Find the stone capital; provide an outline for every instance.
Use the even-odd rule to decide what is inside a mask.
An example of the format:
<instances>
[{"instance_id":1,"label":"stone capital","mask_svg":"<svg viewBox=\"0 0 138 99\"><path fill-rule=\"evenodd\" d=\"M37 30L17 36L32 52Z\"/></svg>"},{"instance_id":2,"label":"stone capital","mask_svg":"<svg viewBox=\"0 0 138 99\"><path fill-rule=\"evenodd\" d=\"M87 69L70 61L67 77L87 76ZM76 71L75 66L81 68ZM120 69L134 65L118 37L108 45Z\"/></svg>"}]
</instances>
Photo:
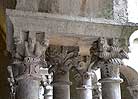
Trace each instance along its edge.
<instances>
[{"instance_id":1,"label":"stone capital","mask_svg":"<svg viewBox=\"0 0 138 99\"><path fill-rule=\"evenodd\" d=\"M66 46L61 46L51 45L48 49L46 53L46 60L48 63L49 67L49 71L50 73L53 72L56 76L56 74L59 75L63 75L67 73L67 71L68 73L70 69L74 66L77 61L76 61L77 59L79 50L78 47Z\"/></svg>"},{"instance_id":2,"label":"stone capital","mask_svg":"<svg viewBox=\"0 0 138 99\"><path fill-rule=\"evenodd\" d=\"M91 48L90 51L92 59L92 61L94 61L93 69L94 67L94 69L98 68L102 68L102 67L106 65L104 64L109 64L111 66L112 63L112 66L119 66L123 65L122 59L128 59L128 56L125 50L124 51L122 47L120 47L119 43L119 39L115 38L108 39L103 37L100 37L99 39L94 42L93 43Z\"/></svg>"},{"instance_id":3,"label":"stone capital","mask_svg":"<svg viewBox=\"0 0 138 99\"><path fill-rule=\"evenodd\" d=\"M41 34L41 36L45 36L40 40L40 37L41 39L40 35L38 36L37 32L34 32L30 31L28 32L22 32L22 34L21 34L24 38L23 40L19 40L21 39L17 37L14 37L14 48L12 52L13 52L12 54L13 60L12 65L12 69L13 67L15 71L14 72L14 76L17 81L23 79L34 79L36 80L41 78L40 74L39 70L40 72L40 67L47 67L47 62L45 60L45 51L46 51L49 44L48 39L45 38L46 34Z\"/></svg>"}]
</instances>

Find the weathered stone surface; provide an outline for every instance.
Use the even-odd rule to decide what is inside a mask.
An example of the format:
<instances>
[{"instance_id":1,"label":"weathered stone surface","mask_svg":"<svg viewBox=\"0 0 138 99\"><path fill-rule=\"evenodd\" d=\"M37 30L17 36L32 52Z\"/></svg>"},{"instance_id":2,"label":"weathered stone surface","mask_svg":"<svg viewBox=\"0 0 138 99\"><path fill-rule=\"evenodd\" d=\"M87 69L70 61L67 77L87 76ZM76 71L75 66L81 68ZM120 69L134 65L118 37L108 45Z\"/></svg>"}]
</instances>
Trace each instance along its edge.
<instances>
[{"instance_id":1,"label":"weathered stone surface","mask_svg":"<svg viewBox=\"0 0 138 99\"><path fill-rule=\"evenodd\" d=\"M43 33L40 34L35 32L29 31L27 32L18 32L18 33L14 35L14 49L12 49L12 58L13 60L8 68L8 73L9 71L10 76L8 79L8 80L10 83L11 90L11 94L13 94L13 97L16 93L16 98L21 99L38 99L39 93L39 86L41 78L41 74L40 69L42 67L47 67L47 64L45 60L45 52L49 44L45 34ZM19 36L20 34L22 38L23 39L18 38Z\"/></svg>"},{"instance_id":2,"label":"weathered stone surface","mask_svg":"<svg viewBox=\"0 0 138 99\"><path fill-rule=\"evenodd\" d=\"M70 15L77 16L94 17L107 18L111 18L112 16L112 1L110 0L106 1L108 0L101 0L103 1L99 0L32 0L34 1L30 0L29 1L27 0L17 0L17 2L16 9L26 11L37 11L39 10L40 12L57 13L63 15Z\"/></svg>"},{"instance_id":3,"label":"weathered stone surface","mask_svg":"<svg viewBox=\"0 0 138 99\"><path fill-rule=\"evenodd\" d=\"M121 34L125 27L126 26L121 26L122 24L114 22L115 21L107 20L96 19L77 17L66 16L51 14L43 13L39 13L27 12L15 10L7 10L7 14L10 18L14 27L14 29L15 35L22 31L34 31L43 32L47 33L50 37L54 35L56 36L58 35L62 36L60 35L75 37L82 39L89 38L89 40L95 37L103 36L109 38L110 38L114 37L119 38L121 35L123 39L123 37ZM125 24L128 25L134 25L132 24ZM75 42L75 44L77 43L79 42Z\"/></svg>"},{"instance_id":4,"label":"weathered stone surface","mask_svg":"<svg viewBox=\"0 0 138 99\"><path fill-rule=\"evenodd\" d=\"M40 0L17 0L16 9L20 10L29 11L38 11L39 5Z\"/></svg>"},{"instance_id":5,"label":"weathered stone surface","mask_svg":"<svg viewBox=\"0 0 138 99\"><path fill-rule=\"evenodd\" d=\"M18 81L17 94L16 92L17 97L16 95L17 99L38 99L39 93L39 81L27 79L26 80L22 80Z\"/></svg>"},{"instance_id":6,"label":"weathered stone surface","mask_svg":"<svg viewBox=\"0 0 138 99\"><path fill-rule=\"evenodd\" d=\"M59 46L51 45L48 49L46 53L46 62L47 60L49 67L50 65L49 72L49 73L53 72L53 83L52 81L53 87L53 98L56 99L70 99L70 87L71 83L69 79L69 71L72 67L74 64L76 58L78 54L78 47L66 46Z\"/></svg>"},{"instance_id":7,"label":"weathered stone surface","mask_svg":"<svg viewBox=\"0 0 138 99\"><path fill-rule=\"evenodd\" d=\"M99 82L102 83L102 98L105 99L121 99L120 86L121 81L122 83L122 79L120 79L119 75L120 75L119 71L119 67L123 65L122 59L128 59L127 53L121 48L120 49L118 39L110 39L108 42L107 39L103 38L99 38L98 40L94 42L93 46L90 51L97 49L97 51L94 51L96 52L92 54L93 53L91 51L91 55L94 55L93 56L96 61L96 57L94 57L95 55L98 56L98 61L94 63L94 67L95 65L96 67L101 69L101 80L100 78Z\"/></svg>"},{"instance_id":8,"label":"weathered stone surface","mask_svg":"<svg viewBox=\"0 0 138 99\"><path fill-rule=\"evenodd\" d=\"M137 99L138 97L138 85L134 85L132 86L128 86L129 92L130 90L131 96L134 98L132 99Z\"/></svg>"},{"instance_id":9,"label":"weathered stone surface","mask_svg":"<svg viewBox=\"0 0 138 99\"><path fill-rule=\"evenodd\" d=\"M119 22L123 22L124 23L128 21L128 17L127 8L127 0L113 0L113 12L114 20L118 21Z\"/></svg>"}]
</instances>

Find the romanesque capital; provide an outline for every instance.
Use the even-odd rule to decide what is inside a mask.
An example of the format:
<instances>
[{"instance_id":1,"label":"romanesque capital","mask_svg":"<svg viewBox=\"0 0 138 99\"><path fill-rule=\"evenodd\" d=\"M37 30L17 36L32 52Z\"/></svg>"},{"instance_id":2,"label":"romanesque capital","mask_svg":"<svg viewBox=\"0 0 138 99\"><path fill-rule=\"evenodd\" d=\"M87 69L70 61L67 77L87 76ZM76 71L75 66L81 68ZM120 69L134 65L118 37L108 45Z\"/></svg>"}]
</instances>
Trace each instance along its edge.
<instances>
[{"instance_id":1,"label":"romanesque capital","mask_svg":"<svg viewBox=\"0 0 138 99\"><path fill-rule=\"evenodd\" d=\"M93 98L96 99L100 97L100 92L98 84L97 86L98 79L97 81L97 76L94 70L92 70L93 62L91 62L91 58L90 55L85 56L81 56L81 54L79 57L77 66L74 66L73 71L74 69L74 78L76 81L76 86L77 84L76 88L78 93L78 98L81 99L85 99L89 98L94 99L91 97L95 97Z\"/></svg>"},{"instance_id":2,"label":"romanesque capital","mask_svg":"<svg viewBox=\"0 0 138 99\"><path fill-rule=\"evenodd\" d=\"M73 67L73 69L75 73L74 79L75 78L78 84L78 87L82 86L80 87L84 86L82 87L88 87L92 88L91 83L91 79L93 79L93 73L91 69L91 67L93 64L91 62L91 57L87 55L88 56L78 56L78 61L76 65L76 66ZM86 82L84 81L87 81L90 80L90 85Z\"/></svg>"},{"instance_id":3,"label":"romanesque capital","mask_svg":"<svg viewBox=\"0 0 138 99\"><path fill-rule=\"evenodd\" d=\"M115 38L108 39L103 37L99 37L97 41L93 42L92 46L90 50L91 56L92 57L92 61L94 61L93 69L94 68L103 68L100 66L103 66L105 64L112 64L118 66L124 65L123 64L122 59L128 59L128 56L125 50L123 50L123 48L119 46L119 39Z\"/></svg>"},{"instance_id":4,"label":"romanesque capital","mask_svg":"<svg viewBox=\"0 0 138 99\"><path fill-rule=\"evenodd\" d=\"M36 32L28 32L23 34L21 35L23 35L27 34L26 35L23 41L21 41L18 37L14 37L14 48L12 52L13 60L12 64L11 65L14 70L13 73L14 71L14 76L15 80L26 79L30 78L37 79L41 78L39 73L40 67L47 67L47 62L45 60L45 53L48 47L49 43L47 39L45 38L44 38L40 40L39 38L40 37L36 35Z\"/></svg>"},{"instance_id":5,"label":"romanesque capital","mask_svg":"<svg viewBox=\"0 0 138 99\"><path fill-rule=\"evenodd\" d=\"M61 46L51 45L47 51L46 54L46 61L47 61L49 66L50 66L49 70L50 74L52 71L54 74L58 74L63 75L68 72L69 72L69 71L72 67L73 66L74 66L77 59L79 50L78 47L66 46Z\"/></svg>"}]
</instances>

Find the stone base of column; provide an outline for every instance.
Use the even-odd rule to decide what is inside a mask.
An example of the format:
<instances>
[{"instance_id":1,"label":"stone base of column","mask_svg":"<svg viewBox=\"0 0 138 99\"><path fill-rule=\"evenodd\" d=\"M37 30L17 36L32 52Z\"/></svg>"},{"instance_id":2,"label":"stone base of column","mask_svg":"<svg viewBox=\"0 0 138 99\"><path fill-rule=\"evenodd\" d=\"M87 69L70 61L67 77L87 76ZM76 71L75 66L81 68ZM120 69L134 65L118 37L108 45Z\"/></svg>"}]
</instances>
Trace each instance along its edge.
<instances>
[{"instance_id":1,"label":"stone base of column","mask_svg":"<svg viewBox=\"0 0 138 99\"><path fill-rule=\"evenodd\" d=\"M102 99L121 99L120 85L121 82L123 82L123 79L117 78L105 78L98 81L101 83L102 83Z\"/></svg>"}]
</instances>

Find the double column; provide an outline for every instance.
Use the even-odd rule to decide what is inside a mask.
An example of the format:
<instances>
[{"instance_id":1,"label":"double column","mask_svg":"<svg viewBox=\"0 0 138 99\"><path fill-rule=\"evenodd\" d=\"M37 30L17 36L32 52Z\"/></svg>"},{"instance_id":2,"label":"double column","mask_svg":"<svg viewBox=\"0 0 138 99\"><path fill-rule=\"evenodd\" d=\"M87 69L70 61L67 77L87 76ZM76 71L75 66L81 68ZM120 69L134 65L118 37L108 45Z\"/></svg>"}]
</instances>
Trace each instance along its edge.
<instances>
[{"instance_id":1,"label":"double column","mask_svg":"<svg viewBox=\"0 0 138 99\"><path fill-rule=\"evenodd\" d=\"M127 58L128 58L127 53L121 48L120 48L118 44L119 44L118 39L113 39L115 38L109 39L111 40L101 37L103 38L99 38L93 45L95 45L90 49L95 49L95 54L93 54L97 59L94 66L101 69L101 79L99 81L102 85L102 99L121 99L120 84L120 83L124 81L119 77L120 73L119 72L119 67L123 65L122 59Z\"/></svg>"}]
</instances>

